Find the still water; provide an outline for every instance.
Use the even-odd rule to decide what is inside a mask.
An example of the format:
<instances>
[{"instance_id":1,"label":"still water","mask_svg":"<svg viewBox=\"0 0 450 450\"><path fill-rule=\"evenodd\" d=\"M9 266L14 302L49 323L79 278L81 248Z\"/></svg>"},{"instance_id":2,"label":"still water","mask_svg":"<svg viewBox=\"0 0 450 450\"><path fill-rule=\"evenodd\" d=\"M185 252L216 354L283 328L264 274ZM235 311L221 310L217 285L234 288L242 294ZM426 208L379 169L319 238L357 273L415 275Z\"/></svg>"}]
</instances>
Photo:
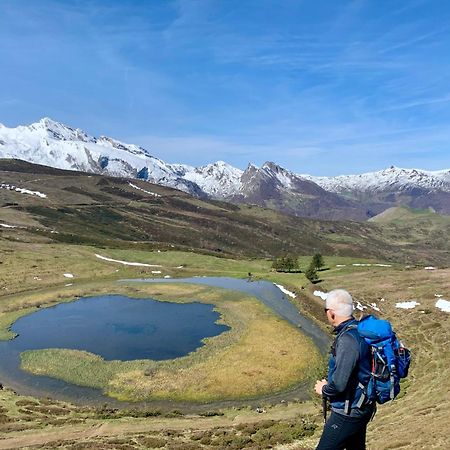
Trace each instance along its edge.
<instances>
[{"instance_id":1,"label":"still water","mask_svg":"<svg viewBox=\"0 0 450 450\"><path fill-rule=\"evenodd\" d=\"M19 336L9 341L0 341L0 381L23 393L43 396L48 395L70 400L83 399L98 400L104 398L100 390L77 386L49 377L32 375L20 369L20 353L26 350L53 348L61 348L83 350L102 356L106 360L126 360L149 359L158 360L171 359L183 356L203 345L202 339L218 335L230 328L228 326L216 323L220 318L213 305L195 302L183 304L157 301L149 299L137 299L114 295L109 295L82 299L45 308L17 320L10 329Z\"/></svg>"},{"instance_id":2,"label":"still water","mask_svg":"<svg viewBox=\"0 0 450 450\"><path fill-rule=\"evenodd\" d=\"M215 336L230 328L216 323L221 316L213 309L213 305L198 303L179 304L146 299L133 299L121 296L99 296L101 297L86 298L44 309L19 319L11 328L19 336L8 343L11 348L18 351L53 348L61 348L83 350L102 356L105 360L126 360L149 359L157 360L172 359L185 355L199 347L203 338Z\"/></svg>"}]
</instances>

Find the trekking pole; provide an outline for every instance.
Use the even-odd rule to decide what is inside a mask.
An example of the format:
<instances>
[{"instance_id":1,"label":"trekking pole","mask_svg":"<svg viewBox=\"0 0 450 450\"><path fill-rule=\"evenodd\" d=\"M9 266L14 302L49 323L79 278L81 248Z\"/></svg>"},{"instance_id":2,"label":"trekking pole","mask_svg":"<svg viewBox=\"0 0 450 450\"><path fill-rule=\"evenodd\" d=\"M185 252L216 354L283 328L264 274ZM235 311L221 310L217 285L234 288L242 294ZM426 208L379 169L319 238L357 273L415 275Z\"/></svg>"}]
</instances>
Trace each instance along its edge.
<instances>
[{"instance_id":1,"label":"trekking pole","mask_svg":"<svg viewBox=\"0 0 450 450\"><path fill-rule=\"evenodd\" d=\"M323 415L324 423L326 423L327 417L327 397L323 395L322 398L322 403Z\"/></svg>"}]
</instances>

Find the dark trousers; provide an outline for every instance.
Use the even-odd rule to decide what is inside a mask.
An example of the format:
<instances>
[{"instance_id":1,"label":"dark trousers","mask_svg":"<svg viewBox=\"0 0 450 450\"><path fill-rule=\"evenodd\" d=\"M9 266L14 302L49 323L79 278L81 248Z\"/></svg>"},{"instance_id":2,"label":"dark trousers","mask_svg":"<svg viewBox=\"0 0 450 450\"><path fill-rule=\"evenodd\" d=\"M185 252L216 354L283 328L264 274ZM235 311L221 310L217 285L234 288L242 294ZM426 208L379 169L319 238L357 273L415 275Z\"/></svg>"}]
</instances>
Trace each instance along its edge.
<instances>
[{"instance_id":1,"label":"dark trousers","mask_svg":"<svg viewBox=\"0 0 450 450\"><path fill-rule=\"evenodd\" d=\"M366 429L371 416L355 417L346 416L332 411L330 416L326 423L319 443L315 450L365 450Z\"/></svg>"}]
</instances>

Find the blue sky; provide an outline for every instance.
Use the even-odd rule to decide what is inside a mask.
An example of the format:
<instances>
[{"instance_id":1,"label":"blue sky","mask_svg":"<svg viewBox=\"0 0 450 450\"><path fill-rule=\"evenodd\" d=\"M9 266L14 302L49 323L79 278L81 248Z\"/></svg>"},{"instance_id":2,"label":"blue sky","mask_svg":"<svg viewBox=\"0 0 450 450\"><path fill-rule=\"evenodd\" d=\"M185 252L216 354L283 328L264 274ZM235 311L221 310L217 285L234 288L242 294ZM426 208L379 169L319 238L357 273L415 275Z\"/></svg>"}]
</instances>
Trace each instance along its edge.
<instances>
[{"instance_id":1,"label":"blue sky","mask_svg":"<svg viewBox=\"0 0 450 450\"><path fill-rule=\"evenodd\" d=\"M250 162L259 165L269 160L300 173L331 175L377 170L393 165L429 169L450 169L450 2L431 0L269 0L110 0L98 1L76 0L0 0L0 122L8 126L31 123L47 116L95 135L103 134L143 146L165 161L200 165L220 159L243 169Z\"/></svg>"}]
</instances>

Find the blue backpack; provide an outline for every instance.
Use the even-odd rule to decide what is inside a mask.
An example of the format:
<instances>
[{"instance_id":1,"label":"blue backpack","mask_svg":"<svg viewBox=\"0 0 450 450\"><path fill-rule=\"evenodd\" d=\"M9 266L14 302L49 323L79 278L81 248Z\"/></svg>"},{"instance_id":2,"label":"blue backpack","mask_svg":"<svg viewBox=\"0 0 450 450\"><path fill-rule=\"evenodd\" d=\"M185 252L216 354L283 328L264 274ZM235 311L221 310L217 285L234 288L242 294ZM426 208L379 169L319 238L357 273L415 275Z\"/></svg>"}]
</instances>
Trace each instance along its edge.
<instances>
[{"instance_id":1,"label":"blue backpack","mask_svg":"<svg viewBox=\"0 0 450 450\"><path fill-rule=\"evenodd\" d=\"M357 328L358 332L370 346L372 356L371 373L371 377L366 392L368 399L376 402L382 404L394 399L400 391L400 379L407 376L411 358L410 352L397 338L389 322L370 315L360 319Z\"/></svg>"}]
</instances>

